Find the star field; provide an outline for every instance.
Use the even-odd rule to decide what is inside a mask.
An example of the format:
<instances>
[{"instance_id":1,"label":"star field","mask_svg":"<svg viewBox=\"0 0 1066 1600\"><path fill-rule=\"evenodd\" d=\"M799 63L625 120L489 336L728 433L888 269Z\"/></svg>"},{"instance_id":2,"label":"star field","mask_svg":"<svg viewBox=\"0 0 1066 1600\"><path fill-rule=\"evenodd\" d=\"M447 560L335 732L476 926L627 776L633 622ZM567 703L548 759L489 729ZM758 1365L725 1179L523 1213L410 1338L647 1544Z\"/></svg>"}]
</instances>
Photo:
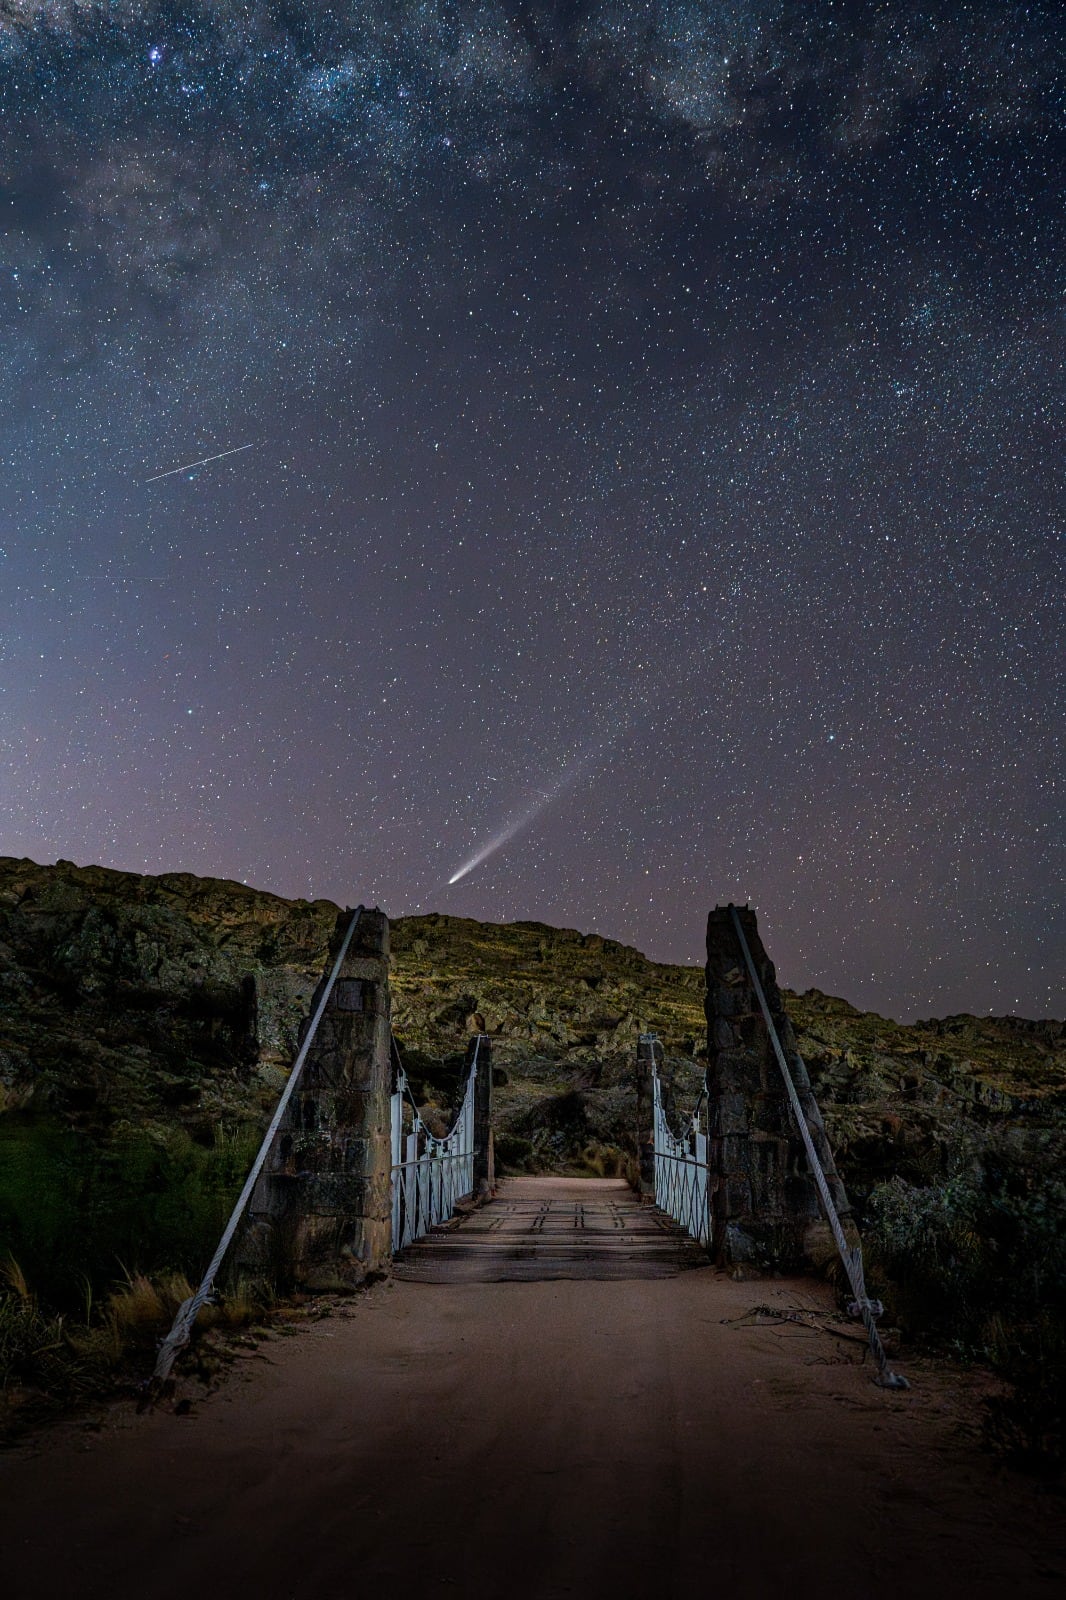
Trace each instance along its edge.
<instances>
[{"instance_id":1,"label":"star field","mask_svg":"<svg viewBox=\"0 0 1066 1600\"><path fill-rule=\"evenodd\" d=\"M790 3L213 4L5 0L0 28L0 851L148 871L193 870L279 891L493 919L534 918L622 938L660 959L698 962L707 908L751 899L784 983L820 987L900 1017L964 1010L1064 1014L1061 808L1062 27L1051 4ZM521 819L507 843L451 887L455 870ZM173 467L248 445L237 454L149 483Z\"/></svg>"}]
</instances>

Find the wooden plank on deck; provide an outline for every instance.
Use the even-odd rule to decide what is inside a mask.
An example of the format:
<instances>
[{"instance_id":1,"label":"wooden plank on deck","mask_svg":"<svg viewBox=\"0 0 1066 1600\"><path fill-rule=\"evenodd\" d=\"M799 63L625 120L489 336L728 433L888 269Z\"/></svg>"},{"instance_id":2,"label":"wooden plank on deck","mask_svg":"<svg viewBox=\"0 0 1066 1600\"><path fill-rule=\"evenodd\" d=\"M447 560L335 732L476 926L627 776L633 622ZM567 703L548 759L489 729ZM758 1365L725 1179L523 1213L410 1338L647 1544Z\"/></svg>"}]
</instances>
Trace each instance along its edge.
<instances>
[{"instance_id":1,"label":"wooden plank on deck","mask_svg":"<svg viewBox=\"0 0 1066 1600\"><path fill-rule=\"evenodd\" d=\"M396 1257L393 1275L404 1280L440 1283L582 1279L596 1280L661 1278L708 1265L708 1254L664 1213L640 1200L623 1180L553 1178L514 1178L502 1180L497 1197L456 1223L432 1231Z\"/></svg>"}]
</instances>

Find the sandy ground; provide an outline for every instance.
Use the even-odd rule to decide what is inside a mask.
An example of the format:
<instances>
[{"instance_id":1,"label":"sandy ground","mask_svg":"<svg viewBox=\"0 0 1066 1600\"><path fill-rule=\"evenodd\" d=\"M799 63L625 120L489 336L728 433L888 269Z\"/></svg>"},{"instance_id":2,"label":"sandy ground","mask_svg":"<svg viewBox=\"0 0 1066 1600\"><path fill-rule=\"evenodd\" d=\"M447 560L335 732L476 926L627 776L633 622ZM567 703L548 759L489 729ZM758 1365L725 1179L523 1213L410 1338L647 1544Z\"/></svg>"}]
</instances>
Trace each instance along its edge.
<instances>
[{"instance_id":1,"label":"sandy ground","mask_svg":"<svg viewBox=\"0 0 1066 1600\"><path fill-rule=\"evenodd\" d=\"M709 1268L657 1281L379 1285L327 1320L264 1344L186 1417L113 1410L99 1433L67 1424L0 1456L0 1594L6 1597L303 1597L332 1600L393 1593L526 1600L563 1596L909 1596L1049 1596L1063 1592L1062 1500L994 1467L972 1440L975 1396L961 1377L913 1369L914 1388L900 1395L874 1388L854 1346L793 1323L754 1325L745 1315L755 1306L826 1307L823 1288L807 1281L736 1283Z\"/></svg>"}]
</instances>

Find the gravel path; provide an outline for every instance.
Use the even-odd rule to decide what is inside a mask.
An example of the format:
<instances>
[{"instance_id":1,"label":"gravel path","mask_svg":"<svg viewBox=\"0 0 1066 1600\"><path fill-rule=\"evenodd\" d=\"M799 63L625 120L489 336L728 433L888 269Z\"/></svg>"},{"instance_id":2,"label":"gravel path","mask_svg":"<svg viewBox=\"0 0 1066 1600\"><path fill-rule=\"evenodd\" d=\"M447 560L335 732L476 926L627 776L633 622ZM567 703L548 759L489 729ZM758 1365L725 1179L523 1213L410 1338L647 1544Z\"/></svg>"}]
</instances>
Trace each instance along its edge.
<instances>
[{"instance_id":1,"label":"gravel path","mask_svg":"<svg viewBox=\"0 0 1066 1600\"><path fill-rule=\"evenodd\" d=\"M972 1442L979 1383L934 1369L910 1370L915 1387L901 1395L874 1388L859 1347L825 1331L826 1291L806 1279L738 1283L710 1268L636 1281L385 1283L291 1337L268 1340L187 1417L114 1410L98 1433L70 1424L0 1456L1 1590L6 1600L173 1600L191 1595L326 1600L443 1595L486 1600L553 1600L558 1597L852 1597L858 1600L1059 1595L1066 1566L1059 1499L996 1469ZM757 1308L801 1312L800 1322L768 1317Z\"/></svg>"}]
</instances>

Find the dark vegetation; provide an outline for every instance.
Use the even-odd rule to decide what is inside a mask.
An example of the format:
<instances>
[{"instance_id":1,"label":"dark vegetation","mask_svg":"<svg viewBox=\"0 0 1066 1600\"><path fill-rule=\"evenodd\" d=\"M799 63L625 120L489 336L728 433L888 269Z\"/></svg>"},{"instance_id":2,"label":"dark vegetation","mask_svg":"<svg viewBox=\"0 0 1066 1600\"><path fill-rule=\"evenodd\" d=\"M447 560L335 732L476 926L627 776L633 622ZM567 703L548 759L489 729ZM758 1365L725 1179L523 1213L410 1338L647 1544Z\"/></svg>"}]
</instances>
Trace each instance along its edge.
<instances>
[{"instance_id":1,"label":"dark vegetation","mask_svg":"<svg viewBox=\"0 0 1066 1600\"><path fill-rule=\"evenodd\" d=\"M1017 1464L1041 1472L1061 1469L1066 1453L1066 1184L1047 1173L1037 1180L1019 1165L1016 1154L994 1138L965 1167L937 1182L916 1185L897 1177L872 1189L865 1211L865 1230L873 1271L870 1279L885 1295L900 1324L915 1338L933 1342L965 1360L985 1362L1011 1386L1010 1392L991 1402L985 1428L988 1441Z\"/></svg>"},{"instance_id":2,"label":"dark vegetation","mask_svg":"<svg viewBox=\"0 0 1066 1600\"><path fill-rule=\"evenodd\" d=\"M17 1411L43 1393L66 1400L107 1386L132 1351L143 1369L154 1340L209 1255L293 1056L298 1026L322 967L337 908L326 902L289 902L230 883L0 860L0 1267L0 1385ZM1066 1029L1062 1023L961 1017L903 1026L815 992L785 997L865 1239L870 1273L905 1341L990 1364L1009 1384L987 1415L989 1441L1017 1462L1047 1471L1062 1460L1066 1307ZM530 923L497 926L434 915L393 923L393 1021L416 1096L431 1124L449 1121L469 1033L487 1031L493 1042L498 1164L505 1170L610 1175L628 1170L634 1151L633 1051L637 1032L650 1027L663 1037L679 1107L694 1099L703 1071L702 971L655 964L614 941ZM223 1316L238 1323L255 1311L237 1284Z\"/></svg>"},{"instance_id":3,"label":"dark vegetation","mask_svg":"<svg viewBox=\"0 0 1066 1600\"><path fill-rule=\"evenodd\" d=\"M259 1143L255 1129L248 1124L231 1131L220 1125L210 1145L199 1144L182 1128L143 1130L127 1128L100 1145L58 1122L0 1121L0 1231L6 1254L31 1271L35 1290L46 1303L69 1314L107 1288L121 1271L160 1267L192 1276L209 1258Z\"/></svg>"}]
</instances>

